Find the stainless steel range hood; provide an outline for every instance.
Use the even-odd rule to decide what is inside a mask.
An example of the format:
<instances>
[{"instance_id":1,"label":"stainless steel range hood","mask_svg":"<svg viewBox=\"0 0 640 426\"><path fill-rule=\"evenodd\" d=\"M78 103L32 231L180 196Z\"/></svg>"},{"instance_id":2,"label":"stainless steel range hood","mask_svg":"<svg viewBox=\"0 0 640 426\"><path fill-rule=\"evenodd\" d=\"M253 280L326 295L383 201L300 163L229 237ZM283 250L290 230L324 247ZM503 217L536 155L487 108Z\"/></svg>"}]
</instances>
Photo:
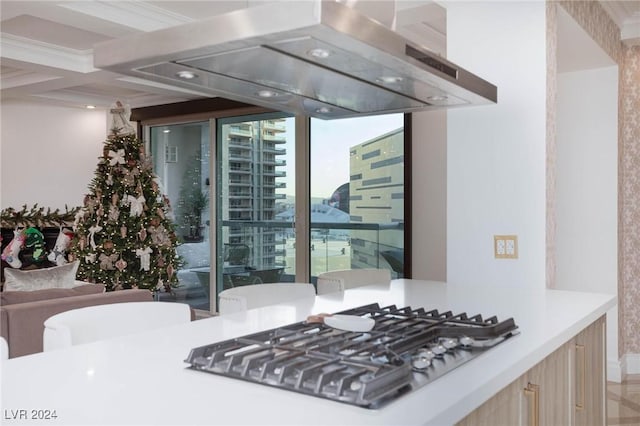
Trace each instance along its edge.
<instances>
[{"instance_id":1,"label":"stainless steel range hood","mask_svg":"<svg viewBox=\"0 0 640 426\"><path fill-rule=\"evenodd\" d=\"M235 11L196 22L97 44L94 48L94 67L186 88L206 96L219 96L282 111L328 119L397 112L406 112L491 103L497 102L497 87L433 53L408 41L387 27L341 3L324 1L277 2Z\"/></svg>"}]
</instances>

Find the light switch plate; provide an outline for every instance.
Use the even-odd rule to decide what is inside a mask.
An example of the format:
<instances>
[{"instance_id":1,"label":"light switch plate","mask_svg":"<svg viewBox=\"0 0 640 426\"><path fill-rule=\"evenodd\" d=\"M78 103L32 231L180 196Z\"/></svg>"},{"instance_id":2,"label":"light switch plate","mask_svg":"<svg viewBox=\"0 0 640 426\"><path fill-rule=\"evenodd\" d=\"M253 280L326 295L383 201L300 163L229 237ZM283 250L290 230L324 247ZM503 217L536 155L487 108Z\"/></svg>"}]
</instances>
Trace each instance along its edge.
<instances>
[{"instance_id":1,"label":"light switch plate","mask_svg":"<svg viewBox=\"0 0 640 426\"><path fill-rule=\"evenodd\" d=\"M494 255L496 259L518 259L518 252L517 235L494 235Z\"/></svg>"}]
</instances>

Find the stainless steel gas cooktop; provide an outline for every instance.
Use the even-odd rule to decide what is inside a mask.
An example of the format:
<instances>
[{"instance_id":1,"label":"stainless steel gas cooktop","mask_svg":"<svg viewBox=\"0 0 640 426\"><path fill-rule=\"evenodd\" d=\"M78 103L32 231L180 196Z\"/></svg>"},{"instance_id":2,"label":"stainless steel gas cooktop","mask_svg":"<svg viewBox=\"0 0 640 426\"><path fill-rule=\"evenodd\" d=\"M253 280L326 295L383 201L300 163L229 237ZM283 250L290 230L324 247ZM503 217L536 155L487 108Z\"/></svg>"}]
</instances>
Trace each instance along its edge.
<instances>
[{"instance_id":1,"label":"stainless steel gas cooktop","mask_svg":"<svg viewBox=\"0 0 640 426\"><path fill-rule=\"evenodd\" d=\"M375 327L369 332L353 332L336 329L324 324L305 321L192 349L186 361L192 369L338 401L367 408L378 408L409 392L429 383L518 333L517 326L512 318L500 322L495 316L484 318L480 315L456 314L418 308L389 306L381 308L378 303L341 311L340 314L371 318L375 320Z\"/></svg>"}]
</instances>

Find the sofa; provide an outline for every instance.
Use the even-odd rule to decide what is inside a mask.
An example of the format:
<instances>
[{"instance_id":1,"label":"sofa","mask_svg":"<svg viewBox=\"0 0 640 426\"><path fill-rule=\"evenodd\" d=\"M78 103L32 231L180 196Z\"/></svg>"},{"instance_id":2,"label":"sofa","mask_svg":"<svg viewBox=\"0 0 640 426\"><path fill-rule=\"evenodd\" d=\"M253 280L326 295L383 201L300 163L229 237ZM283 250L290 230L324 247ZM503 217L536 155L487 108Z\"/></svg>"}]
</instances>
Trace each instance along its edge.
<instances>
[{"instance_id":1,"label":"sofa","mask_svg":"<svg viewBox=\"0 0 640 426\"><path fill-rule=\"evenodd\" d=\"M153 301L152 293L148 290L132 289L110 292L104 292L104 286L100 284L91 284L78 282L78 286L71 288L52 288L34 291L4 291L0 293L0 335L8 341L10 359L43 351L43 343L44 321L53 315L69 310L96 305L126 302Z\"/></svg>"}]
</instances>

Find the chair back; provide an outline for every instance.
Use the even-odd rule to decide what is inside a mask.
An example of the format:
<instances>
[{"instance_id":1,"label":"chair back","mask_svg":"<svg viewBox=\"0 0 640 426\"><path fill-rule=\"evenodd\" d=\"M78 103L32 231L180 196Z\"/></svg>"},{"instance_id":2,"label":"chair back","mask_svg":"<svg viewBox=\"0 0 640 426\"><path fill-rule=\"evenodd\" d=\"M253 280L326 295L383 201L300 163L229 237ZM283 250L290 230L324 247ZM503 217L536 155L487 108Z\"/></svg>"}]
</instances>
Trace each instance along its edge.
<instances>
[{"instance_id":1,"label":"chair back","mask_svg":"<svg viewBox=\"0 0 640 426\"><path fill-rule=\"evenodd\" d=\"M0 361L8 360L9 356L9 352L8 343L6 339L4 337L0 336Z\"/></svg>"},{"instance_id":2,"label":"chair back","mask_svg":"<svg viewBox=\"0 0 640 426\"><path fill-rule=\"evenodd\" d=\"M309 283L266 283L262 284L257 284L241 286L230 288L219 293L219 313L222 315L265 306L273 305L299 299L305 299L312 300L315 296L315 289L313 285Z\"/></svg>"},{"instance_id":3,"label":"chair back","mask_svg":"<svg viewBox=\"0 0 640 426\"><path fill-rule=\"evenodd\" d=\"M92 306L66 311L52 316L44 322L43 350L48 351L141 332L191 321L191 310L188 304L180 303L148 301L150 302L126 302Z\"/></svg>"},{"instance_id":4,"label":"chair back","mask_svg":"<svg viewBox=\"0 0 640 426\"><path fill-rule=\"evenodd\" d=\"M371 268L369 269L355 269L330 271L319 274L317 280L317 291L318 295L344 291L346 289L372 284L386 284L391 282L391 274L389 269L377 269Z\"/></svg>"}]
</instances>

